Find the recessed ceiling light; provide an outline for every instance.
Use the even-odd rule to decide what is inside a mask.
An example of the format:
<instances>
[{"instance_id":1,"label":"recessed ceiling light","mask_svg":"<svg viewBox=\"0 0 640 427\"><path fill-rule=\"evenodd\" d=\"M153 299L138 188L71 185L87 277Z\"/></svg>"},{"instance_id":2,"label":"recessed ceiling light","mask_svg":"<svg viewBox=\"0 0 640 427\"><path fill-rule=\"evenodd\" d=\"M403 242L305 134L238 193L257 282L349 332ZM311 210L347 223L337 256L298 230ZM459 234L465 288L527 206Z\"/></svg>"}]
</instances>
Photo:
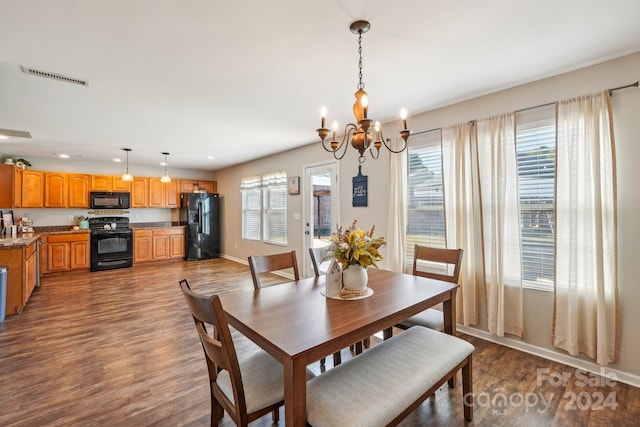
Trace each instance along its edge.
<instances>
[{"instance_id":1,"label":"recessed ceiling light","mask_svg":"<svg viewBox=\"0 0 640 427\"><path fill-rule=\"evenodd\" d=\"M113 161L116 162L121 162L122 160L118 158L114 158Z\"/></svg>"},{"instance_id":2,"label":"recessed ceiling light","mask_svg":"<svg viewBox=\"0 0 640 427\"><path fill-rule=\"evenodd\" d=\"M59 156L58 154L59 158L68 159L70 156L66 154L59 154Z\"/></svg>"},{"instance_id":3,"label":"recessed ceiling light","mask_svg":"<svg viewBox=\"0 0 640 427\"><path fill-rule=\"evenodd\" d=\"M213 160L215 157L213 155L209 155L208 158L209 160Z\"/></svg>"},{"instance_id":4,"label":"recessed ceiling light","mask_svg":"<svg viewBox=\"0 0 640 427\"><path fill-rule=\"evenodd\" d=\"M160 163L161 166L165 166L169 164L167 163L163 161L163 162Z\"/></svg>"},{"instance_id":5,"label":"recessed ceiling light","mask_svg":"<svg viewBox=\"0 0 640 427\"><path fill-rule=\"evenodd\" d=\"M0 135L0 139L3 140L7 140L9 137L5 135Z\"/></svg>"}]
</instances>

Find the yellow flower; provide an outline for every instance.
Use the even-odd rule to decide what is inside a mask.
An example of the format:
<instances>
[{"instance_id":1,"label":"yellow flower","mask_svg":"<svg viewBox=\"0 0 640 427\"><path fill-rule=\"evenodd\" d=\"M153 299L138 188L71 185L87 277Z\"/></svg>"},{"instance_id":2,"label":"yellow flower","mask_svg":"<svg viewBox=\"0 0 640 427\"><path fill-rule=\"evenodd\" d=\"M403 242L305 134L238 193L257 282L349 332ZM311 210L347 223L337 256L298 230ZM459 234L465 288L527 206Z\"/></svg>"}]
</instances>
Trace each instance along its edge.
<instances>
[{"instance_id":1,"label":"yellow flower","mask_svg":"<svg viewBox=\"0 0 640 427\"><path fill-rule=\"evenodd\" d=\"M373 238L373 234L375 229L375 224L368 233L362 229L358 229L356 225L358 221L353 221L352 225L344 232L341 226L337 232L332 235L330 249L328 258L334 257L341 265L344 270L351 265L360 265L365 268L372 266L377 267L376 262L382 260L383 258L378 249L386 244L384 237Z\"/></svg>"}]
</instances>

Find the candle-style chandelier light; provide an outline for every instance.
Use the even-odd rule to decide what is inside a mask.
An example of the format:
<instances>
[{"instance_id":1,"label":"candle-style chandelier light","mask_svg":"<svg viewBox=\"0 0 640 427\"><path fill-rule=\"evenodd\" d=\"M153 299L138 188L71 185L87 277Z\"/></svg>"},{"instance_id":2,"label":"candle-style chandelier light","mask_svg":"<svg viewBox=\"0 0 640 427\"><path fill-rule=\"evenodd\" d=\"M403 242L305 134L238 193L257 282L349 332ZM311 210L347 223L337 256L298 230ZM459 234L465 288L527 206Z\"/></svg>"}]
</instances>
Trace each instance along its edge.
<instances>
[{"instance_id":1,"label":"candle-style chandelier light","mask_svg":"<svg viewBox=\"0 0 640 427\"><path fill-rule=\"evenodd\" d=\"M358 160L361 164L365 161L364 152L369 149L372 158L377 159L379 155L379 150L383 144L391 153L399 153L405 150L410 133L406 124L406 109L401 109L402 128L400 135L404 142L400 149L394 150L387 143L391 140L385 140L380 123L368 118L368 96L364 88L362 69L362 34L367 32L370 28L370 22L362 20L357 20L350 25L350 32L358 34L359 80L355 94L356 101L353 106L353 111L357 124L349 123L345 126L342 141L337 141L336 136L338 126L337 121L332 122L333 135L328 148L325 141L331 130L326 127L326 108L322 106L321 117L321 127L317 131L325 150L332 153L337 160L342 159L346 153L349 141L351 146L359 152Z\"/></svg>"}]
</instances>

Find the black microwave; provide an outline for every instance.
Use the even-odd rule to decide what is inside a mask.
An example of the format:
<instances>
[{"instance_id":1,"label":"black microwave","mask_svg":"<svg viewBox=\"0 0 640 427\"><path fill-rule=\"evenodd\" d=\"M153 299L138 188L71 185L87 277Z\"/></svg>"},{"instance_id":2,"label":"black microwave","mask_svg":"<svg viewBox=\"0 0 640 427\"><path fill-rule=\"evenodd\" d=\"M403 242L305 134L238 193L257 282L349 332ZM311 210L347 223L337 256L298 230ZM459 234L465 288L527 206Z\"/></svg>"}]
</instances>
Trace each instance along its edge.
<instances>
[{"instance_id":1,"label":"black microwave","mask_svg":"<svg viewBox=\"0 0 640 427\"><path fill-rule=\"evenodd\" d=\"M93 209L130 209L130 192L90 192L90 207Z\"/></svg>"}]
</instances>

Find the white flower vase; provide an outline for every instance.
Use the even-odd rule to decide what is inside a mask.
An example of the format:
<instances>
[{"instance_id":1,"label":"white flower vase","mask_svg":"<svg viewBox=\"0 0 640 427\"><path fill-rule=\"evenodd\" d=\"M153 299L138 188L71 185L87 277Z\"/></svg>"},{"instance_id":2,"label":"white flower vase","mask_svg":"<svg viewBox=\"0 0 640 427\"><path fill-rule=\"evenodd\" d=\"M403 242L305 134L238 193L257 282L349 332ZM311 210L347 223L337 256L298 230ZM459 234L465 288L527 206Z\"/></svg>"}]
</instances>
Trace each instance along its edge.
<instances>
[{"instance_id":1,"label":"white flower vase","mask_svg":"<svg viewBox=\"0 0 640 427\"><path fill-rule=\"evenodd\" d=\"M350 265L342 272L343 284L345 289L352 291L362 291L366 289L368 281L368 275L366 269L359 265Z\"/></svg>"}]
</instances>

